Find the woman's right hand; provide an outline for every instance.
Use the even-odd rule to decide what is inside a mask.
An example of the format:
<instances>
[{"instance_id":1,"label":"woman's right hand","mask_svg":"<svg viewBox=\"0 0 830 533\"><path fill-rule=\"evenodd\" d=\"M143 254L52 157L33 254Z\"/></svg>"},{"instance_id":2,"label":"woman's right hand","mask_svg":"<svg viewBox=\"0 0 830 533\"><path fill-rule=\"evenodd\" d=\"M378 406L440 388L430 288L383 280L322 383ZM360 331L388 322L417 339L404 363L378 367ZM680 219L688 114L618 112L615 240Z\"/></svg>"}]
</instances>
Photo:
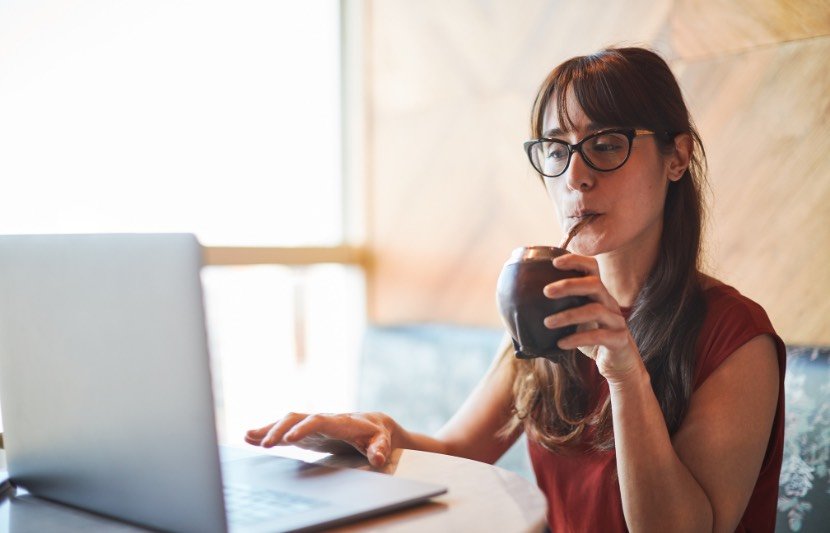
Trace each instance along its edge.
<instances>
[{"instance_id":1,"label":"woman's right hand","mask_svg":"<svg viewBox=\"0 0 830 533\"><path fill-rule=\"evenodd\" d=\"M313 451L329 453L346 453L353 448L365 455L373 466L379 467L385 464L391 453L397 425L389 416L382 413L316 414L289 413L280 420L257 429L248 430L245 437L247 443L267 448L283 445L293 445Z\"/></svg>"}]
</instances>

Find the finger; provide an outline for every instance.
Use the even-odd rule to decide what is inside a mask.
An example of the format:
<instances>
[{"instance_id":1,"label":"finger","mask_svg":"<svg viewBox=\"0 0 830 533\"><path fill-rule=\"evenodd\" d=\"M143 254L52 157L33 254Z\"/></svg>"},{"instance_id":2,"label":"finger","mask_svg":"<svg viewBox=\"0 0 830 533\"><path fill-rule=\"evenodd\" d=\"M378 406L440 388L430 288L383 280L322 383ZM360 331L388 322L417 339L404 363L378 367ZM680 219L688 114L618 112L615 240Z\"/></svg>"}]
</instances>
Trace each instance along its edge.
<instances>
[{"instance_id":1,"label":"finger","mask_svg":"<svg viewBox=\"0 0 830 533\"><path fill-rule=\"evenodd\" d=\"M599 269L598 264L595 258L576 254L569 253L553 258L553 266L560 270L573 270L592 275L599 276Z\"/></svg>"},{"instance_id":2,"label":"finger","mask_svg":"<svg viewBox=\"0 0 830 533\"><path fill-rule=\"evenodd\" d=\"M598 359L597 358L599 346L595 345L590 345L586 346L579 346L577 349L585 355L594 360Z\"/></svg>"},{"instance_id":3,"label":"finger","mask_svg":"<svg viewBox=\"0 0 830 533\"><path fill-rule=\"evenodd\" d=\"M282 442L284 435L300 422L308 418L308 415L300 413L289 413L279 421L275 423L262 439L260 444L266 448L274 446Z\"/></svg>"},{"instance_id":4,"label":"finger","mask_svg":"<svg viewBox=\"0 0 830 533\"><path fill-rule=\"evenodd\" d=\"M246 434L244 437L244 441L249 444L255 445L259 446L261 444L262 440L261 438L255 438L250 436Z\"/></svg>"},{"instance_id":5,"label":"finger","mask_svg":"<svg viewBox=\"0 0 830 533\"><path fill-rule=\"evenodd\" d=\"M246 432L246 435L250 436L254 438L260 438L264 437L267 433L273 426L279 422L278 420L277 422L273 422L259 428L251 429ZM286 418L299 416L302 417L308 416L306 414L290 412L283 416L281 420Z\"/></svg>"},{"instance_id":6,"label":"finger","mask_svg":"<svg viewBox=\"0 0 830 533\"><path fill-rule=\"evenodd\" d=\"M277 422L273 422L266 425L256 429L251 429L246 432L246 436L248 436L252 438L259 439L263 438L267 433Z\"/></svg>"},{"instance_id":7,"label":"finger","mask_svg":"<svg viewBox=\"0 0 830 533\"><path fill-rule=\"evenodd\" d=\"M549 316L544 319L544 324L547 328L552 329L573 325L595 322L598 326L613 329L620 329L626 327L625 319L619 314L614 313L601 303L594 302L579 307L571 308Z\"/></svg>"},{"instance_id":8,"label":"finger","mask_svg":"<svg viewBox=\"0 0 830 533\"><path fill-rule=\"evenodd\" d=\"M589 331L595 329L597 329L601 326L597 322L593 321L589 321L578 324L576 331Z\"/></svg>"},{"instance_id":9,"label":"finger","mask_svg":"<svg viewBox=\"0 0 830 533\"><path fill-rule=\"evenodd\" d=\"M308 417L287 432L283 438L284 442L293 443L299 441L312 434L316 433L328 438L343 440L357 446L355 436L360 434L365 422L359 419L350 417L349 415L337 415L315 414Z\"/></svg>"},{"instance_id":10,"label":"finger","mask_svg":"<svg viewBox=\"0 0 830 533\"><path fill-rule=\"evenodd\" d=\"M605 329L597 329L593 330L577 332L561 339L557 343L558 347L565 350L577 348L581 346L585 347L595 345L599 345L614 349L618 349L627 346L628 333L626 329L621 331Z\"/></svg>"},{"instance_id":11,"label":"finger","mask_svg":"<svg viewBox=\"0 0 830 533\"><path fill-rule=\"evenodd\" d=\"M607 290L607 289L598 277L592 275L578 278L569 278L550 283L543 288L543 294L547 297L552 299L570 296L583 296L588 297L607 306L612 309L619 308L617 303Z\"/></svg>"},{"instance_id":12,"label":"finger","mask_svg":"<svg viewBox=\"0 0 830 533\"><path fill-rule=\"evenodd\" d=\"M390 454L390 446L388 437L384 434L380 433L373 438L366 451L366 455L372 465L379 468L385 464Z\"/></svg>"}]
</instances>

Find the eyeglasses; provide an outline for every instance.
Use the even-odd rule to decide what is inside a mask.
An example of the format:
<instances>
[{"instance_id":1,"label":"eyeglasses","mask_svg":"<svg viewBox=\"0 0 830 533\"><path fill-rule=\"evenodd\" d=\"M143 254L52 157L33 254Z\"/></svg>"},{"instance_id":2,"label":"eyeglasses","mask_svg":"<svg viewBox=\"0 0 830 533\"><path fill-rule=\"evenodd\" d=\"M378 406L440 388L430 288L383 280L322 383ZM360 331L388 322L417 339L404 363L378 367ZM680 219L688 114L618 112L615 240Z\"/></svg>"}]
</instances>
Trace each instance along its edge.
<instances>
[{"instance_id":1,"label":"eyeglasses","mask_svg":"<svg viewBox=\"0 0 830 533\"><path fill-rule=\"evenodd\" d=\"M633 138L639 136L656 134L652 130L632 129L608 129L591 134L574 145L558 139L546 138L531 140L524 143L524 148L531 163L535 170L545 177L556 177L562 175L568 168L573 153L577 151L588 166L598 171L606 172L615 170L623 166L630 156Z\"/></svg>"}]
</instances>

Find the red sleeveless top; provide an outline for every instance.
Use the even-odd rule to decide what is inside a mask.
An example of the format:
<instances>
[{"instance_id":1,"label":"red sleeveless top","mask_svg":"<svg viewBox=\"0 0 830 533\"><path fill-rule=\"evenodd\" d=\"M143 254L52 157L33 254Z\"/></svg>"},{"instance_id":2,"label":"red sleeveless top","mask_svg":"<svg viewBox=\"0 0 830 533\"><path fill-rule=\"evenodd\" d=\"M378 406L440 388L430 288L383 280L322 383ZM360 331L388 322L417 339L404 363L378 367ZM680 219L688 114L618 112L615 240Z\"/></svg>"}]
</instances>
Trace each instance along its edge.
<instances>
[{"instance_id":1,"label":"red sleeveless top","mask_svg":"<svg viewBox=\"0 0 830 533\"><path fill-rule=\"evenodd\" d=\"M778 404L768 445L759 476L745 512L736 530L740 532L774 532L778 486L783 453L784 409L784 379L786 356L784 344L775 332L764 310L756 303L740 294L736 289L725 285L716 285L704 290L707 312L698 339L694 391L698 388L722 362L744 344L758 335L769 334L775 340L780 371ZM558 454L549 451L536 442L528 441L529 453L538 484L548 499L548 522L552 532L627 531L623 513L620 490L616 474L615 451L598 452L589 448L585 443L571 454ZM586 364L582 367L586 385L599 393L598 403L604 401L608 394L607 384L592 361L585 357Z\"/></svg>"}]
</instances>

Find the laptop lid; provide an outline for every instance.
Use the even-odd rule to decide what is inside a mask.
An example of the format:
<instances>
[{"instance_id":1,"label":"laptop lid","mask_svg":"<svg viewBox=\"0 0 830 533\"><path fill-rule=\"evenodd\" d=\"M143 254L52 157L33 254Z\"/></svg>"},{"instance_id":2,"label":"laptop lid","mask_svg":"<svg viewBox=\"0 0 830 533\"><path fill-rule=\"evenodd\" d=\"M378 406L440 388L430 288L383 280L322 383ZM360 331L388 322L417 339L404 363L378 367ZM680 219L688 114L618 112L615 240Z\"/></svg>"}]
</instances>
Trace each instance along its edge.
<instances>
[{"instance_id":1,"label":"laptop lid","mask_svg":"<svg viewBox=\"0 0 830 533\"><path fill-rule=\"evenodd\" d=\"M226 530L199 268L202 263L202 249L194 236L182 234L114 234L104 235L0 236L0 392L9 477L35 495L164 530L212 532Z\"/></svg>"}]
</instances>

